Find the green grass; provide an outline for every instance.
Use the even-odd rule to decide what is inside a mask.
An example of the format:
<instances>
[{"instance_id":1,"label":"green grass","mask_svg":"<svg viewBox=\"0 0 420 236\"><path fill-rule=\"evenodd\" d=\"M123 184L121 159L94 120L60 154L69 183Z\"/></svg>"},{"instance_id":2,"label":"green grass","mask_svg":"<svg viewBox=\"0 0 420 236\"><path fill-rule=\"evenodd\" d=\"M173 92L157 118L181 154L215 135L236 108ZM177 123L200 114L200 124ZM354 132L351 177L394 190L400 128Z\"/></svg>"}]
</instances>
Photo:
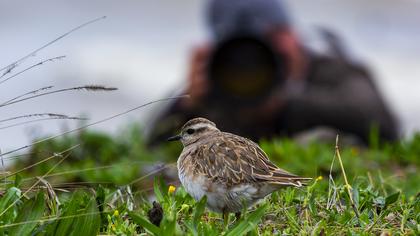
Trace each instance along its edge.
<instances>
[{"instance_id":1,"label":"green grass","mask_svg":"<svg viewBox=\"0 0 420 236\"><path fill-rule=\"evenodd\" d=\"M209 212L205 207L206 198L196 202L166 174L160 179L160 167L150 168L155 162L174 163L182 147L177 144L166 145L153 151L146 149L138 127L132 126L114 138L98 132L87 131L35 145L27 157L19 157L9 169L10 174L2 178L0 204L0 235L90 235L105 234L128 235L138 234L149 235L329 235L377 235L385 232L394 235L420 235L420 177L418 173L420 164L420 136L416 135L410 140L393 144L378 145L373 136L370 148L340 147L340 153L349 184L345 183L338 159L334 158L335 144L315 143L303 146L287 139L264 140L259 143L274 162L283 168L297 174L315 178L306 188L286 188L271 195L252 208L243 211L241 219L237 220L232 214L228 225L224 225L220 214ZM152 201L157 201L162 208L163 218L159 226L152 224L147 214L153 207ZM169 184L176 185L176 191L169 191ZM351 199L348 189L351 185Z\"/></svg>"}]
</instances>

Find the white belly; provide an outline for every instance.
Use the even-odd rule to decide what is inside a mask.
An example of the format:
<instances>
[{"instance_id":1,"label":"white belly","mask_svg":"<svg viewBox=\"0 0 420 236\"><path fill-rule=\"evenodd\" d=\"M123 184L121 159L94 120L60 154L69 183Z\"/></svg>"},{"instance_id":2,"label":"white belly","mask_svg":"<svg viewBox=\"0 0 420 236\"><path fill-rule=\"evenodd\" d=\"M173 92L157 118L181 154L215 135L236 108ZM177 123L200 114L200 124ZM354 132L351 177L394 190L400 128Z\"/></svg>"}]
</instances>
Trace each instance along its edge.
<instances>
[{"instance_id":1,"label":"white belly","mask_svg":"<svg viewBox=\"0 0 420 236\"><path fill-rule=\"evenodd\" d=\"M188 193L198 202L205 194L207 197L207 207L211 210L217 212L229 211L230 212L240 212L244 204L250 206L256 202L255 194L258 190L256 188L250 185L240 185L229 190L219 184L214 184L209 188L205 186L209 186L208 181L204 176L196 177L192 180L180 173L179 177L183 186Z\"/></svg>"},{"instance_id":2,"label":"white belly","mask_svg":"<svg viewBox=\"0 0 420 236\"><path fill-rule=\"evenodd\" d=\"M204 183L203 178L197 178L193 181L190 179L180 175L179 177L182 184L187 192L197 201L198 201L205 195L207 195L207 189L206 189L203 187Z\"/></svg>"}]
</instances>

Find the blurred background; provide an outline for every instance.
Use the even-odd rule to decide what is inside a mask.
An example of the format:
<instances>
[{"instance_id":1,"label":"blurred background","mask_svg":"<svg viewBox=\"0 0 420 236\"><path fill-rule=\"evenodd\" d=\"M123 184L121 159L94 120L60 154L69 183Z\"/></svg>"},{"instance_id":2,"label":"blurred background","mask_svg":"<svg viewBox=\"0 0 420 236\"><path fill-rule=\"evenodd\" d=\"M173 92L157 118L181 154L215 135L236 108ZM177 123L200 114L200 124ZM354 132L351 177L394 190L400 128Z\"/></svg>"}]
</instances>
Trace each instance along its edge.
<instances>
[{"instance_id":1,"label":"blurred background","mask_svg":"<svg viewBox=\"0 0 420 236\"><path fill-rule=\"evenodd\" d=\"M193 47L207 40L209 36L203 13L206 1L181 0L177 1L80 1L54 1L32 2L18 0L0 2L1 53L0 66L5 66L76 26L97 17L103 16L107 18L75 32L28 59L15 72L47 58L64 55L65 59L49 63L33 69L0 85L0 100L3 101L37 88L53 85L59 88L89 84L98 84L119 88L116 92L98 93L71 92L37 99L2 108L2 118L32 113L47 112L61 113L73 116L86 116L95 121L149 101L164 97L185 86L189 56ZM330 29L341 37L353 58L367 64L373 72L379 90L400 122L403 135L409 137L420 128L420 106L418 106L420 82L420 28L420 2L413 0L389 1L380 0L368 1L339 1L327 0L318 1L286 0L293 23L302 39L316 47L320 47L315 30L320 26ZM42 135L51 134L77 126L78 121L47 121L1 130L0 148L3 152L26 144L34 138ZM142 126L149 126L151 112L161 105L157 104L93 127L111 133L117 132L130 122L140 122Z\"/></svg>"}]
</instances>

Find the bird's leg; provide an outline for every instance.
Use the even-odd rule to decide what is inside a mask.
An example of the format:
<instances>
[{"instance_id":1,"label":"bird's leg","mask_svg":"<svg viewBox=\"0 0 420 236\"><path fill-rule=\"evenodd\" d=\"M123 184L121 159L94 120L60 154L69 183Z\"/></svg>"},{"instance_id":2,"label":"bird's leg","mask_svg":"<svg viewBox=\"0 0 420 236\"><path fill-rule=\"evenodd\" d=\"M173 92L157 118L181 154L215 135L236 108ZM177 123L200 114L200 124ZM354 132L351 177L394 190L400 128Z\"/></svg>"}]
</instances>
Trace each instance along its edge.
<instances>
[{"instance_id":1,"label":"bird's leg","mask_svg":"<svg viewBox=\"0 0 420 236\"><path fill-rule=\"evenodd\" d=\"M227 210L223 209L222 214L223 214L224 226L226 228L227 228L229 221L229 212Z\"/></svg>"},{"instance_id":2,"label":"bird's leg","mask_svg":"<svg viewBox=\"0 0 420 236\"><path fill-rule=\"evenodd\" d=\"M237 222L240 220L241 216L241 212L237 212L236 211L235 216Z\"/></svg>"}]
</instances>

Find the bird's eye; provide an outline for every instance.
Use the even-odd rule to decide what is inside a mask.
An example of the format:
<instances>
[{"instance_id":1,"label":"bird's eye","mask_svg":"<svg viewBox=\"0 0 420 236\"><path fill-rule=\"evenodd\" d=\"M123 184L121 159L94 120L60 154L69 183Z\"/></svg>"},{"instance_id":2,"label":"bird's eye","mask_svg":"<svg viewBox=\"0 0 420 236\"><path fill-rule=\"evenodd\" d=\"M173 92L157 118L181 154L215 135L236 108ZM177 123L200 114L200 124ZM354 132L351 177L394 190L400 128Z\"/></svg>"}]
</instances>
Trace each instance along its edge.
<instances>
[{"instance_id":1,"label":"bird's eye","mask_svg":"<svg viewBox=\"0 0 420 236\"><path fill-rule=\"evenodd\" d=\"M194 129L187 129L186 133L187 131L187 134L193 134L195 132Z\"/></svg>"}]
</instances>

